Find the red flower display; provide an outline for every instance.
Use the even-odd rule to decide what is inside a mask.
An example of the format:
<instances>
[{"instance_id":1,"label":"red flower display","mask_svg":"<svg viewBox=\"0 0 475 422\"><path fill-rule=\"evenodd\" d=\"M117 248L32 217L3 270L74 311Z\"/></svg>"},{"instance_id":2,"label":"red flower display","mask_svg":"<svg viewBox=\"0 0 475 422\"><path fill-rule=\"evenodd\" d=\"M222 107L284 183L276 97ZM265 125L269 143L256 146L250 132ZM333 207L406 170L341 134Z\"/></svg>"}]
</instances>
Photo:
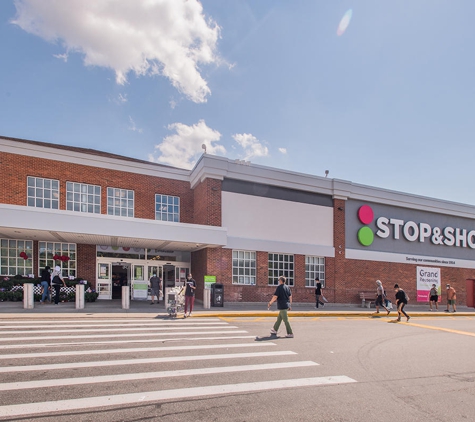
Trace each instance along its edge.
<instances>
[{"instance_id":1,"label":"red flower display","mask_svg":"<svg viewBox=\"0 0 475 422\"><path fill-rule=\"evenodd\" d=\"M70 258L66 255L64 255L60 257L61 261L66 262L70 260Z\"/></svg>"},{"instance_id":2,"label":"red flower display","mask_svg":"<svg viewBox=\"0 0 475 422\"><path fill-rule=\"evenodd\" d=\"M55 260L60 260L60 256L58 255L54 255L53 258L53 260L57 261Z\"/></svg>"}]
</instances>

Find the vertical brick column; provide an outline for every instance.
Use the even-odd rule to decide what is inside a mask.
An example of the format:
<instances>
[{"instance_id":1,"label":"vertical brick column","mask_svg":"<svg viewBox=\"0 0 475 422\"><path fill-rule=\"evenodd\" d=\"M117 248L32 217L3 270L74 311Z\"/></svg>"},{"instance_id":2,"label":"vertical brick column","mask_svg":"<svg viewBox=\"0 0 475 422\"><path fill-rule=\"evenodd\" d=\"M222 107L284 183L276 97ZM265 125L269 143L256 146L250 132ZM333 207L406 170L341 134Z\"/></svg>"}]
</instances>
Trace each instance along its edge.
<instances>
[{"instance_id":1,"label":"vertical brick column","mask_svg":"<svg viewBox=\"0 0 475 422\"><path fill-rule=\"evenodd\" d=\"M345 200L339 199L334 199L333 215L334 219L334 237L335 257L333 261L333 279L327 284L326 289L327 294L333 293L333 297L326 298L336 303L347 303L345 291L347 287L347 283L352 281L346 279L345 237Z\"/></svg>"},{"instance_id":2,"label":"vertical brick column","mask_svg":"<svg viewBox=\"0 0 475 422\"><path fill-rule=\"evenodd\" d=\"M94 289L96 288L96 246L94 245L77 244L77 254L76 258L77 262L77 276L82 278L90 282Z\"/></svg>"},{"instance_id":3,"label":"vertical brick column","mask_svg":"<svg viewBox=\"0 0 475 422\"><path fill-rule=\"evenodd\" d=\"M194 188L194 217L193 222L197 224L215 226L222 226L221 191L221 181L219 180L207 178Z\"/></svg>"}]
</instances>

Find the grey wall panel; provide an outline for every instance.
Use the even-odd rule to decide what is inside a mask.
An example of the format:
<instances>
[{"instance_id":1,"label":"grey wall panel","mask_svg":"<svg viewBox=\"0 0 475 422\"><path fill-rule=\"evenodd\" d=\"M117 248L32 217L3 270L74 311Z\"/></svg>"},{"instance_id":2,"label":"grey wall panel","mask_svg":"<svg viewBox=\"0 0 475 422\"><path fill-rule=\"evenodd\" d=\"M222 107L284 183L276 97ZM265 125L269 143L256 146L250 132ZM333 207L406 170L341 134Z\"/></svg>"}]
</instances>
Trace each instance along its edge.
<instances>
[{"instance_id":1,"label":"grey wall panel","mask_svg":"<svg viewBox=\"0 0 475 422\"><path fill-rule=\"evenodd\" d=\"M333 201L332 196L290 189L281 187L233 179L225 178L222 184L222 190L228 192L257 196L268 198L290 201L322 206L333 207Z\"/></svg>"}]
</instances>

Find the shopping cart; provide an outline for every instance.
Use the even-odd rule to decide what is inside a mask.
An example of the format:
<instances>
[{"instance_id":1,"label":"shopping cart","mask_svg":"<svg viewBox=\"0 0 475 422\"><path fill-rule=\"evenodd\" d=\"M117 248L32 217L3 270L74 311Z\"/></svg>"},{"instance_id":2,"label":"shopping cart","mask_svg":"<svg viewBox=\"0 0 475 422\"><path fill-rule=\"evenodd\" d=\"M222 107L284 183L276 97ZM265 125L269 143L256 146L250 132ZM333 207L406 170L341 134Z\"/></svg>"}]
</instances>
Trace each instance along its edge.
<instances>
[{"instance_id":1,"label":"shopping cart","mask_svg":"<svg viewBox=\"0 0 475 422\"><path fill-rule=\"evenodd\" d=\"M179 313L184 313L184 306L185 302L184 291L184 287L177 287L170 289L168 295L167 312L170 317L177 317Z\"/></svg>"}]
</instances>

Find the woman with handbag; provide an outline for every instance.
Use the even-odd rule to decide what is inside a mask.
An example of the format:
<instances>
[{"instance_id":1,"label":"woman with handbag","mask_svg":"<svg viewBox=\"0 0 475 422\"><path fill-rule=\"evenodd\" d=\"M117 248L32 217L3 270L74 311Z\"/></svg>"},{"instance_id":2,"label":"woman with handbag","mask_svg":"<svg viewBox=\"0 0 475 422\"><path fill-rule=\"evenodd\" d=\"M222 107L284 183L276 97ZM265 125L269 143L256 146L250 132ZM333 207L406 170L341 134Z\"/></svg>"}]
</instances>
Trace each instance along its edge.
<instances>
[{"instance_id":1,"label":"woman with handbag","mask_svg":"<svg viewBox=\"0 0 475 422\"><path fill-rule=\"evenodd\" d=\"M61 272L61 268L58 266L56 266L51 276L52 284L55 290L55 304L56 306L59 302L60 296L60 290L62 286L66 287L66 285L62 276Z\"/></svg>"}]
</instances>

